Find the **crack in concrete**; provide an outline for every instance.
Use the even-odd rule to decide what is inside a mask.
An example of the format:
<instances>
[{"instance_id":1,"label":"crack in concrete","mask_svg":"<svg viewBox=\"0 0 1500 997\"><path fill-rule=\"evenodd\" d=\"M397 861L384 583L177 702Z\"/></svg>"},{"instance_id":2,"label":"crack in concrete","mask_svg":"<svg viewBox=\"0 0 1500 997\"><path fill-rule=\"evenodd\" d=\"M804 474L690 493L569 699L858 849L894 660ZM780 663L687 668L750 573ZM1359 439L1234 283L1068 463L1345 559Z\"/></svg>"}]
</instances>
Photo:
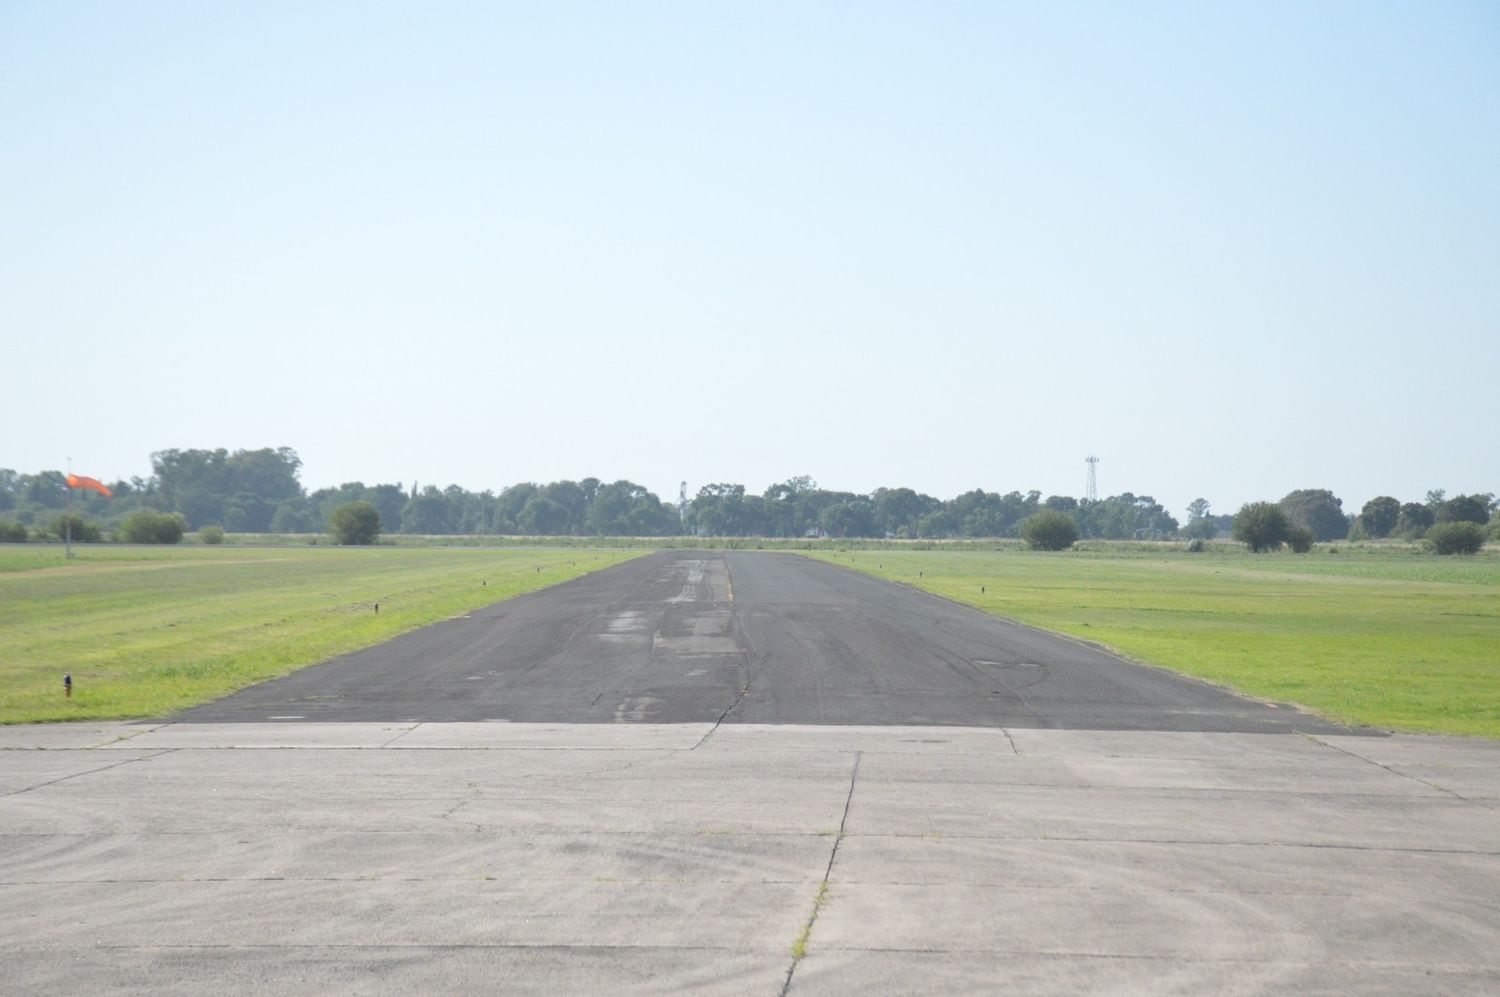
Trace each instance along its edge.
<instances>
[{"instance_id":1,"label":"crack in concrete","mask_svg":"<svg viewBox=\"0 0 1500 997\"><path fill-rule=\"evenodd\" d=\"M1395 768L1331 743L1316 735L1310 734L1303 734L1308 740L1348 756L1373 765L1395 776L1413 781L1453 797L1461 801L1492 810L1500 809L1492 802L1485 799L1468 797L1449 788Z\"/></svg>"},{"instance_id":2,"label":"crack in concrete","mask_svg":"<svg viewBox=\"0 0 1500 997\"><path fill-rule=\"evenodd\" d=\"M403 730L393 738L379 745L380 749L388 748L396 742L424 725L424 722L418 722Z\"/></svg>"},{"instance_id":3,"label":"crack in concrete","mask_svg":"<svg viewBox=\"0 0 1500 997\"><path fill-rule=\"evenodd\" d=\"M856 750L850 777L850 783L837 835L833 844L823 878L818 889L810 915L799 937L794 943L791 963L788 969L779 997L787 997L797 966L805 955L807 945L819 913L828 900L831 875L841 844L845 836L848 815L863 753Z\"/></svg>"},{"instance_id":4,"label":"crack in concrete","mask_svg":"<svg viewBox=\"0 0 1500 997\"><path fill-rule=\"evenodd\" d=\"M0 793L0 798L6 798L54 785L79 777L93 774L137 762L147 761L165 754L172 753L180 749L163 749L139 758L126 759L96 768L59 777L51 780L4 793Z\"/></svg>"}]
</instances>

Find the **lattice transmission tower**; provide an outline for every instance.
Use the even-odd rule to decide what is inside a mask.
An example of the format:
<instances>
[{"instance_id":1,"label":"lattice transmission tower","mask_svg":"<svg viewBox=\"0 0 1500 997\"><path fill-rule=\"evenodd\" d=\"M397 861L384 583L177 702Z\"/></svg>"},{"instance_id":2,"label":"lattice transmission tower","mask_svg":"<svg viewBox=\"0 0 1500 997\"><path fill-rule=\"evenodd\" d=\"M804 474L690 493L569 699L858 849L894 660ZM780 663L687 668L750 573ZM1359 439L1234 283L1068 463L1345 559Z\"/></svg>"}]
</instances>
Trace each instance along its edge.
<instances>
[{"instance_id":1,"label":"lattice transmission tower","mask_svg":"<svg viewBox=\"0 0 1500 997\"><path fill-rule=\"evenodd\" d=\"M1086 458L1087 472L1085 495L1085 501L1092 503L1097 501L1097 490L1096 467L1100 459L1096 456L1091 455Z\"/></svg>"}]
</instances>

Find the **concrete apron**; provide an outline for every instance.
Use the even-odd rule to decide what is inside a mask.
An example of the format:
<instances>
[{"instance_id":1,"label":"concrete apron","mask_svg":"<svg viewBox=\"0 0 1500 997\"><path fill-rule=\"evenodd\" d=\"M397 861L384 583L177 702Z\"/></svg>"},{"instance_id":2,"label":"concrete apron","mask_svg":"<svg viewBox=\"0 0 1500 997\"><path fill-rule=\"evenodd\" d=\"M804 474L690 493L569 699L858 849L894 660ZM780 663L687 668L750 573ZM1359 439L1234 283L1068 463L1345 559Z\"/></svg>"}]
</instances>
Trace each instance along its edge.
<instances>
[{"instance_id":1,"label":"concrete apron","mask_svg":"<svg viewBox=\"0 0 1500 997\"><path fill-rule=\"evenodd\" d=\"M1500 980L1500 743L1447 738L891 727L446 723L230 724L60 725L0 728L0 958L7 992L668 992L763 994L986 992L1039 993L1497 993Z\"/></svg>"}]
</instances>

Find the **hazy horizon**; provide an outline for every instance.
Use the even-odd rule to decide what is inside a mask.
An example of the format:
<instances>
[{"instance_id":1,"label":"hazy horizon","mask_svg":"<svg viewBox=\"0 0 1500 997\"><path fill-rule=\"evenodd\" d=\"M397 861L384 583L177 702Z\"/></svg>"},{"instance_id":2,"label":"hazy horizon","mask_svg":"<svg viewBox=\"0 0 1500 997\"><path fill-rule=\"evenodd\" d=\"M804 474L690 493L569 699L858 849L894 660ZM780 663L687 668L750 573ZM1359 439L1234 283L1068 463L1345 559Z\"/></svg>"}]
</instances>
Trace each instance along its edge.
<instances>
[{"instance_id":1,"label":"hazy horizon","mask_svg":"<svg viewBox=\"0 0 1500 997\"><path fill-rule=\"evenodd\" d=\"M353 480L498 489L522 481L630 478L672 501L679 483L741 482L753 491L802 473L837 491L906 486L946 499L973 488L1082 496L1089 453L1099 455L1099 494L1149 493L1178 516L1198 496L1222 513L1301 488L1330 488L1352 513L1371 496L1493 492L1494 378L1500 350L1500 8L1488 3L1023 8L763 5L747 8L616 5L175 4L11 4L0 9L0 212L0 318L7 375L0 399L0 468L63 469L109 479L148 474L154 449L294 447L309 490Z\"/></svg>"}]
</instances>

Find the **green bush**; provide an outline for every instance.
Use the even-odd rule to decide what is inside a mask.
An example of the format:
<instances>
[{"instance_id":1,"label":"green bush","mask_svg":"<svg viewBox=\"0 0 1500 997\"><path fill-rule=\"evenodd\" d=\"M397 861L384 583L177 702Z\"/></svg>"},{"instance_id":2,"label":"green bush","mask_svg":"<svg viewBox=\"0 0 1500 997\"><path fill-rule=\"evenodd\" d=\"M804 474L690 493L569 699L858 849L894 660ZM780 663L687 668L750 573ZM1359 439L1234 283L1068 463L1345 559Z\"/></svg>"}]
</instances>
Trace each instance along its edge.
<instances>
[{"instance_id":1,"label":"green bush","mask_svg":"<svg viewBox=\"0 0 1500 997\"><path fill-rule=\"evenodd\" d=\"M198 532L201 542L208 545L220 545L224 543L225 539L225 532L222 527L214 525L202 527Z\"/></svg>"},{"instance_id":2,"label":"green bush","mask_svg":"<svg viewBox=\"0 0 1500 997\"><path fill-rule=\"evenodd\" d=\"M1020 535L1029 547L1036 550L1056 551L1069 549L1079 538L1079 528L1076 521L1065 513L1050 509L1040 511L1026 519L1020 526Z\"/></svg>"},{"instance_id":3,"label":"green bush","mask_svg":"<svg viewBox=\"0 0 1500 997\"><path fill-rule=\"evenodd\" d=\"M1315 535L1310 528L1299 526L1291 526L1287 531L1286 542L1295 553L1306 553L1310 551L1315 541Z\"/></svg>"},{"instance_id":4,"label":"green bush","mask_svg":"<svg viewBox=\"0 0 1500 997\"><path fill-rule=\"evenodd\" d=\"M1433 525L1427 532L1426 542L1430 549L1439 554L1473 554L1478 552L1486 541L1486 531L1480 524L1467 521L1455 521Z\"/></svg>"},{"instance_id":5,"label":"green bush","mask_svg":"<svg viewBox=\"0 0 1500 997\"><path fill-rule=\"evenodd\" d=\"M179 513L167 514L148 509L142 509L130 514L121 525L117 535L122 542L134 544L175 544L180 542L186 529L186 519Z\"/></svg>"},{"instance_id":6,"label":"green bush","mask_svg":"<svg viewBox=\"0 0 1500 997\"><path fill-rule=\"evenodd\" d=\"M1244 505L1234 518L1232 530L1233 538L1248 545L1253 552L1259 552L1277 549L1287 540L1290 527L1286 514L1279 505L1267 502L1256 502Z\"/></svg>"},{"instance_id":7,"label":"green bush","mask_svg":"<svg viewBox=\"0 0 1500 997\"><path fill-rule=\"evenodd\" d=\"M102 541L102 533L98 524L91 522L76 514L67 514L55 518L47 532L61 542L70 536L73 543L98 543ZM72 530L69 535L69 524Z\"/></svg>"},{"instance_id":8,"label":"green bush","mask_svg":"<svg viewBox=\"0 0 1500 997\"><path fill-rule=\"evenodd\" d=\"M1187 547L1187 552L1200 553L1204 551L1206 546L1204 540L1200 537L1195 537L1189 543Z\"/></svg>"},{"instance_id":9,"label":"green bush","mask_svg":"<svg viewBox=\"0 0 1500 997\"><path fill-rule=\"evenodd\" d=\"M28 538L28 532L25 526L17 522L0 520L0 543L25 543Z\"/></svg>"},{"instance_id":10,"label":"green bush","mask_svg":"<svg viewBox=\"0 0 1500 997\"><path fill-rule=\"evenodd\" d=\"M372 545L381 531L380 517L374 506L369 501L356 501L343 504L334 509L329 518L329 531L340 545Z\"/></svg>"}]
</instances>

